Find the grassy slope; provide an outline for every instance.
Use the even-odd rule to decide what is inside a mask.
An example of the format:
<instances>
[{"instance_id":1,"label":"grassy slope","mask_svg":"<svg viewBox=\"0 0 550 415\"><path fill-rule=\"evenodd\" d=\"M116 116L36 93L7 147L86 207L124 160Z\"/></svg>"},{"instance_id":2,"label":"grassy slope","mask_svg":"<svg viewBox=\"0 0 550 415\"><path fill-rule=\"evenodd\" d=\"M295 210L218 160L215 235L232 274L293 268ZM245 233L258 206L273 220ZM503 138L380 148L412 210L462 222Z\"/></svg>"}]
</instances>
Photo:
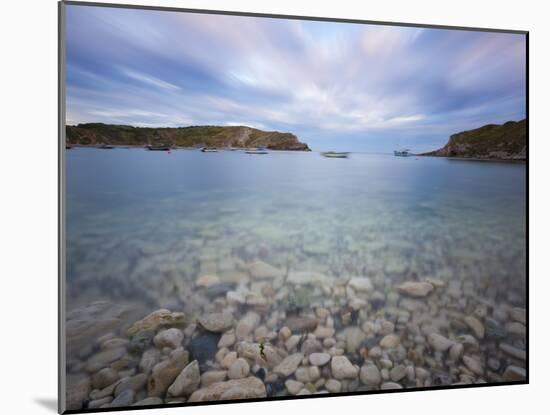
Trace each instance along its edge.
<instances>
[{"instance_id":1,"label":"grassy slope","mask_svg":"<svg viewBox=\"0 0 550 415\"><path fill-rule=\"evenodd\" d=\"M441 149L422 154L436 156L494 159L525 159L527 142L526 124L526 120L522 120L517 122L510 121L500 125L491 124L475 129L458 133L451 136L447 144Z\"/></svg>"},{"instance_id":2,"label":"grassy slope","mask_svg":"<svg viewBox=\"0 0 550 415\"><path fill-rule=\"evenodd\" d=\"M66 126L68 144L93 145L104 144L142 146L149 144L154 145L166 145L182 147L197 147L202 146L225 147L246 147L263 146L273 149L308 150L307 144L300 142L295 135L288 133L268 132L242 126L198 126L175 128L155 128L137 127L96 123Z\"/></svg>"}]
</instances>

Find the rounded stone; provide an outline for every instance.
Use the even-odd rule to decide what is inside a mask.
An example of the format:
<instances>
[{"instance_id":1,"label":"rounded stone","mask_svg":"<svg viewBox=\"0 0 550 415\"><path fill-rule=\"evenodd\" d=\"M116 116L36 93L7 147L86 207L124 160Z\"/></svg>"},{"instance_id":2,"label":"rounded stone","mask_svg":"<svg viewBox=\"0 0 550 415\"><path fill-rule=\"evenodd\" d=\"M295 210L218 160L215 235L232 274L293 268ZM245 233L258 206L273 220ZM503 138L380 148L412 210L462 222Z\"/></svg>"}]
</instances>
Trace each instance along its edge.
<instances>
[{"instance_id":1,"label":"rounded stone","mask_svg":"<svg viewBox=\"0 0 550 415\"><path fill-rule=\"evenodd\" d=\"M325 365L330 361L331 357L328 353L313 353L309 355L309 361L311 365L318 366L323 366Z\"/></svg>"},{"instance_id":2,"label":"rounded stone","mask_svg":"<svg viewBox=\"0 0 550 415\"><path fill-rule=\"evenodd\" d=\"M247 377L250 371L250 367L247 361L242 358L238 358L230 366L228 371L228 375L229 379L241 379Z\"/></svg>"}]
</instances>

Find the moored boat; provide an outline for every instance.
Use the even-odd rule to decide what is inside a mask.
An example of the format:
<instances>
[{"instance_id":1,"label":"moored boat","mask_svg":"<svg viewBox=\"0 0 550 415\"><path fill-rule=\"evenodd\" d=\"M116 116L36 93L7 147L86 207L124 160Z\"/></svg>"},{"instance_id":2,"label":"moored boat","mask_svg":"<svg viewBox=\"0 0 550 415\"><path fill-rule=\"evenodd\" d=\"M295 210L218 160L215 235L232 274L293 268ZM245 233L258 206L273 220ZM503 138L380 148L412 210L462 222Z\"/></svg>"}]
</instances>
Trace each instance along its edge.
<instances>
[{"instance_id":1,"label":"moored boat","mask_svg":"<svg viewBox=\"0 0 550 415\"><path fill-rule=\"evenodd\" d=\"M338 152L331 151L327 152L322 152L321 155L328 158L348 158L350 153L348 152Z\"/></svg>"},{"instance_id":2,"label":"moored boat","mask_svg":"<svg viewBox=\"0 0 550 415\"><path fill-rule=\"evenodd\" d=\"M250 154L268 154L268 152L265 148L261 147L257 147L259 148L249 148L245 150L245 153Z\"/></svg>"},{"instance_id":3,"label":"moored boat","mask_svg":"<svg viewBox=\"0 0 550 415\"><path fill-rule=\"evenodd\" d=\"M201 150L201 152L216 152L218 151L216 147L203 147Z\"/></svg>"},{"instance_id":4,"label":"moored boat","mask_svg":"<svg viewBox=\"0 0 550 415\"><path fill-rule=\"evenodd\" d=\"M113 149L116 148L112 145L107 144L103 144L98 147L98 148L103 149Z\"/></svg>"},{"instance_id":5,"label":"moored boat","mask_svg":"<svg viewBox=\"0 0 550 415\"><path fill-rule=\"evenodd\" d=\"M402 149L400 150L394 150L394 156L402 157L406 157L414 155L409 151L411 150L407 149Z\"/></svg>"},{"instance_id":6,"label":"moored boat","mask_svg":"<svg viewBox=\"0 0 550 415\"><path fill-rule=\"evenodd\" d=\"M168 146L158 146L148 145L144 147L150 151L169 151L172 149Z\"/></svg>"}]
</instances>

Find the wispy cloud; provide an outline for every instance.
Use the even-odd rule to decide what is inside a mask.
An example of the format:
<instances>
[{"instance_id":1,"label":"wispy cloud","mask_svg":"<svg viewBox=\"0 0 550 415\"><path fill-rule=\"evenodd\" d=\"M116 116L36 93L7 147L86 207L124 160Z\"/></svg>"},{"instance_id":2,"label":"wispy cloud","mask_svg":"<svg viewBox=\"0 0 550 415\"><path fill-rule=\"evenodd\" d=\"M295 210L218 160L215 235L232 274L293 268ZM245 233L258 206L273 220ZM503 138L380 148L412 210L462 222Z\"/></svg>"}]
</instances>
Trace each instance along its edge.
<instances>
[{"instance_id":1,"label":"wispy cloud","mask_svg":"<svg viewBox=\"0 0 550 415\"><path fill-rule=\"evenodd\" d=\"M440 146L452 133L485 124L523 118L525 114L525 40L523 35L291 20L78 6L68 6L67 37L67 118L69 122L96 121L137 125L159 125L174 126L194 124L249 125L264 129L291 131L315 148L325 147L370 150L390 150L405 139L409 147L419 150Z\"/></svg>"},{"instance_id":2,"label":"wispy cloud","mask_svg":"<svg viewBox=\"0 0 550 415\"><path fill-rule=\"evenodd\" d=\"M173 84L151 76L135 71L126 68L122 68L121 70L123 74L129 78L146 84L155 87L171 90L179 90L182 89L178 86Z\"/></svg>"}]
</instances>

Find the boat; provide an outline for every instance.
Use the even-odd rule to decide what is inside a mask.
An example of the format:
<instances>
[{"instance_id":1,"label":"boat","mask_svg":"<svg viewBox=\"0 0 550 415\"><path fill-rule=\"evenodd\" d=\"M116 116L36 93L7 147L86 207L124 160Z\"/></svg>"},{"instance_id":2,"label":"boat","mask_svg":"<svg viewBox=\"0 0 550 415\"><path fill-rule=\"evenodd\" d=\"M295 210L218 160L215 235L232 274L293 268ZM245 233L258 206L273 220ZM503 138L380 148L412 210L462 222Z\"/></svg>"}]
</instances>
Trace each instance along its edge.
<instances>
[{"instance_id":1,"label":"boat","mask_svg":"<svg viewBox=\"0 0 550 415\"><path fill-rule=\"evenodd\" d=\"M409 151L411 150L407 149L402 149L400 150L394 150L394 156L402 157L406 157L414 155Z\"/></svg>"},{"instance_id":2,"label":"boat","mask_svg":"<svg viewBox=\"0 0 550 415\"><path fill-rule=\"evenodd\" d=\"M216 147L203 147L202 149L201 147L201 152L216 152L218 151Z\"/></svg>"},{"instance_id":3,"label":"boat","mask_svg":"<svg viewBox=\"0 0 550 415\"><path fill-rule=\"evenodd\" d=\"M330 151L326 152L322 152L321 155L328 158L348 158L350 153L348 152L339 152Z\"/></svg>"},{"instance_id":4,"label":"boat","mask_svg":"<svg viewBox=\"0 0 550 415\"><path fill-rule=\"evenodd\" d=\"M172 149L168 146L158 146L148 145L144 147L150 151L169 151Z\"/></svg>"},{"instance_id":5,"label":"boat","mask_svg":"<svg viewBox=\"0 0 550 415\"><path fill-rule=\"evenodd\" d=\"M98 148L103 149L113 149L116 148L112 145L107 144L103 144L98 147Z\"/></svg>"},{"instance_id":6,"label":"boat","mask_svg":"<svg viewBox=\"0 0 550 415\"><path fill-rule=\"evenodd\" d=\"M74 149L72 148L74 147L68 144L64 147L68 150L70 149Z\"/></svg>"},{"instance_id":7,"label":"boat","mask_svg":"<svg viewBox=\"0 0 550 415\"><path fill-rule=\"evenodd\" d=\"M259 148L250 148L245 150L245 153L250 154L268 154L268 152L266 149L262 147L257 147Z\"/></svg>"}]
</instances>

